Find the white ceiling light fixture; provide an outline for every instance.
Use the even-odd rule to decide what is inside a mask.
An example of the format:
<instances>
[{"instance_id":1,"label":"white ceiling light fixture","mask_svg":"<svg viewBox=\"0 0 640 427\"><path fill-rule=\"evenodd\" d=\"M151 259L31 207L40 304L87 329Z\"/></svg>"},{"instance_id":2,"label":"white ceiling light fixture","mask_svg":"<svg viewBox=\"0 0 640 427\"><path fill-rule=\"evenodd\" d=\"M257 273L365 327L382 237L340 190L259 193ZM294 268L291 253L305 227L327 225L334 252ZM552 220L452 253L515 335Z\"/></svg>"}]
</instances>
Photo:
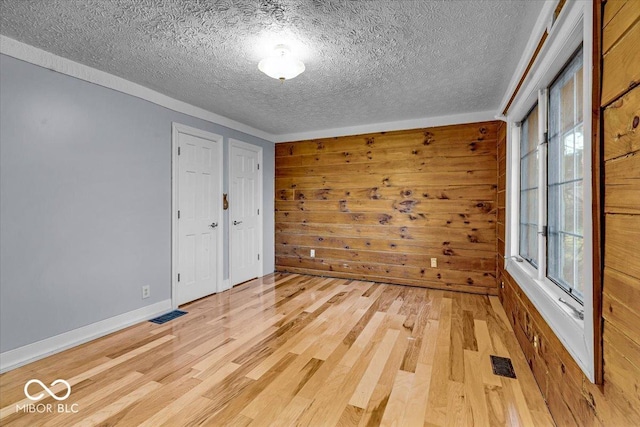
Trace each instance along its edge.
<instances>
[{"instance_id":1,"label":"white ceiling light fixture","mask_svg":"<svg viewBox=\"0 0 640 427\"><path fill-rule=\"evenodd\" d=\"M258 65L259 70L271 77L282 81L292 79L305 71L305 67L304 63L292 56L288 47L284 45L277 45L273 55L260 61Z\"/></svg>"}]
</instances>

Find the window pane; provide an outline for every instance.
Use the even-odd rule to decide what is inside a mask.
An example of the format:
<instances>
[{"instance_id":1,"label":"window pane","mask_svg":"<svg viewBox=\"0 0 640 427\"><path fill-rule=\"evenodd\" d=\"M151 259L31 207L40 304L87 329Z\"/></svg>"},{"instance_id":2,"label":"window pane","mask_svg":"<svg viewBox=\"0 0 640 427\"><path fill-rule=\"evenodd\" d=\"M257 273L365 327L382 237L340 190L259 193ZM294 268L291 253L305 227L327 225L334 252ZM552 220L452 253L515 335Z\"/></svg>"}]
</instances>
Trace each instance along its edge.
<instances>
[{"instance_id":1,"label":"window pane","mask_svg":"<svg viewBox=\"0 0 640 427\"><path fill-rule=\"evenodd\" d=\"M527 157L527 165L528 177L527 188L537 188L538 184L538 152L537 150ZM537 217L537 211L536 214Z\"/></svg>"},{"instance_id":2,"label":"window pane","mask_svg":"<svg viewBox=\"0 0 640 427\"><path fill-rule=\"evenodd\" d=\"M576 264L575 269L576 279L573 291L576 296L581 301L583 300L584 292L584 256L583 258L584 250L584 239L580 238L581 239L576 239L576 249L575 247L576 254L575 256L576 260Z\"/></svg>"},{"instance_id":3,"label":"window pane","mask_svg":"<svg viewBox=\"0 0 640 427\"><path fill-rule=\"evenodd\" d=\"M567 180L571 180L575 178L576 171L575 168L575 136L573 132L565 133L561 149L559 165L560 170L559 171L560 178Z\"/></svg>"},{"instance_id":4,"label":"window pane","mask_svg":"<svg viewBox=\"0 0 640 427\"><path fill-rule=\"evenodd\" d=\"M558 105L559 109L560 123L560 130L563 132L573 127L575 122L574 95L574 78L565 81L563 86L555 89L560 92L558 99L560 105Z\"/></svg>"},{"instance_id":5,"label":"window pane","mask_svg":"<svg viewBox=\"0 0 640 427\"><path fill-rule=\"evenodd\" d=\"M533 152L537 150L539 140L538 135L538 109L537 104L526 118L527 132L527 152Z\"/></svg>"},{"instance_id":6,"label":"window pane","mask_svg":"<svg viewBox=\"0 0 640 427\"><path fill-rule=\"evenodd\" d=\"M528 229L528 258L531 264L535 267L538 265L537 260L538 240L537 235L538 237L537 230L537 225L531 225Z\"/></svg>"},{"instance_id":7,"label":"window pane","mask_svg":"<svg viewBox=\"0 0 640 427\"><path fill-rule=\"evenodd\" d=\"M537 236L538 220L538 170L539 166L538 135L538 109L537 104L527 116L521 125L520 154L520 211L519 254L536 268L538 264L537 256L538 244Z\"/></svg>"},{"instance_id":8,"label":"window pane","mask_svg":"<svg viewBox=\"0 0 640 427\"><path fill-rule=\"evenodd\" d=\"M558 279L564 283L572 283L574 280L574 271L575 263L573 262L574 248L575 241L574 236L566 234L560 234L560 247L562 255L563 254L561 268L558 273L559 273Z\"/></svg>"},{"instance_id":9,"label":"window pane","mask_svg":"<svg viewBox=\"0 0 640 427\"><path fill-rule=\"evenodd\" d=\"M527 198L528 212L525 214L528 219L528 223L537 229L538 203L538 194L537 188L531 190L527 192Z\"/></svg>"},{"instance_id":10,"label":"window pane","mask_svg":"<svg viewBox=\"0 0 640 427\"><path fill-rule=\"evenodd\" d=\"M549 115L548 174L548 221L547 276L577 299L582 302L583 280L583 216L584 210L583 201L584 139L582 121L582 51L579 51L550 88Z\"/></svg>"},{"instance_id":11,"label":"window pane","mask_svg":"<svg viewBox=\"0 0 640 427\"><path fill-rule=\"evenodd\" d=\"M575 190L574 188L575 202L575 217L577 221L574 230L576 234L580 235L584 235L583 220L584 211L583 192L583 181L582 180L574 182Z\"/></svg>"},{"instance_id":12,"label":"window pane","mask_svg":"<svg viewBox=\"0 0 640 427\"><path fill-rule=\"evenodd\" d=\"M577 100L576 105L581 107L583 104L583 72L582 65L575 73L576 81L576 96ZM576 115L578 123L582 123L583 119L583 108L577 108Z\"/></svg>"}]
</instances>

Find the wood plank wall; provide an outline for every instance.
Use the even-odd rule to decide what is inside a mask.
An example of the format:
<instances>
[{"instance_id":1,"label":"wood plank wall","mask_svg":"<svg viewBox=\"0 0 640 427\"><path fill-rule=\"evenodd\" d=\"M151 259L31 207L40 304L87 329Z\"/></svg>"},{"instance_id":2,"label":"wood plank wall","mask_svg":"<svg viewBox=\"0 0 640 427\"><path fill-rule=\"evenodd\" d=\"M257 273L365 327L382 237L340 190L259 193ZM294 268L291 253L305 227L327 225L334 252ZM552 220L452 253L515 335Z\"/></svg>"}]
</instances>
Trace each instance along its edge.
<instances>
[{"instance_id":1,"label":"wood plank wall","mask_svg":"<svg viewBox=\"0 0 640 427\"><path fill-rule=\"evenodd\" d=\"M496 237L496 140L497 122L480 123L276 144L275 193L276 270L281 271L359 279L485 294L497 294L495 253ZM438 268L430 268L431 258L437 258ZM310 257L310 249L317 251L314 259Z\"/></svg>"},{"instance_id":2,"label":"wood plank wall","mask_svg":"<svg viewBox=\"0 0 640 427\"><path fill-rule=\"evenodd\" d=\"M502 268L502 262L498 264L498 281L506 286L501 291L501 298L518 338L553 416L559 426L571 425L640 426L640 125L640 53L640 8L637 0L608 0L602 10L598 1L595 5L596 22L602 29L602 75L601 112L603 118L601 148L604 170L604 214L600 219L604 222L603 244L604 256L603 305L603 339L604 375L602 385L593 385L585 377L537 311L508 274ZM504 255L505 129L502 125L498 131L499 174L498 203L498 256ZM538 347L533 346L535 336L538 340Z\"/></svg>"}]
</instances>

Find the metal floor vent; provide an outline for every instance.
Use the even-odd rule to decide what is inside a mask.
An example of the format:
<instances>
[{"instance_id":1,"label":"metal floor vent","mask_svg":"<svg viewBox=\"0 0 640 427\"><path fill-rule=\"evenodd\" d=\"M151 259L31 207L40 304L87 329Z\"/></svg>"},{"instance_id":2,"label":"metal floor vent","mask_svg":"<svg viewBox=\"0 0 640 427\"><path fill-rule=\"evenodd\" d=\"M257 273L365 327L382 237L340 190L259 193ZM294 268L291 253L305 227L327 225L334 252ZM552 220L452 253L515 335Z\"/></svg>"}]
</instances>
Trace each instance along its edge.
<instances>
[{"instance_id":1,"label":"metal floor vent","mask_svg":"<svg viewBox=\"0 0 640 427\"><path fill-rule=\"evenodd\" d=\"M175 310L173 311L165 314L153 319L149 320L151 322L157 324L163 324L169 321L184 315L188 312L179 310Z\"/></svg>"},{"instance_id":2,"label":"metal floor vent","mask_svg":"<svg viewBox=\"0 0 640 427\"><path fill-rule=\"evenodd\" d=\"M510 378L516 378L515 372L510 358L508 358L490 355L493 372L494 374Z\"/></svg>"}]
</instances>

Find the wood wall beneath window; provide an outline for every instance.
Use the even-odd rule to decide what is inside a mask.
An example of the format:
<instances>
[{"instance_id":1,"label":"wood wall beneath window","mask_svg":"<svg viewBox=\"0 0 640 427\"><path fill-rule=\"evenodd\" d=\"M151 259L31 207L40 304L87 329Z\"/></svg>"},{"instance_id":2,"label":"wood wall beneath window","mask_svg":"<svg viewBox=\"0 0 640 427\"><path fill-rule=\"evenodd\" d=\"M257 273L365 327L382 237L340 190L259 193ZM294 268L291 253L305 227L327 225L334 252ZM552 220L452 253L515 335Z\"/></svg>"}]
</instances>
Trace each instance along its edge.
<instances>
[{"instance_id":1,"label":"wood wall beneath window","mask_svg":"<svg viewBox=\"0 0 640 427\"><path fill-rule=\"evenodd\" d=\"M593 144L602 154L602 161L595 171L602 170L604 210L598 219L604 224L603 231L604 268L602 295L594 295L595 299L602 297L602 313L604 373L602 385L593 385L584 375L535 308L507 272L502 269L503 262L498 262L498 282L505 284L500 296L526 357L554 418L558 426L573 425L637 426L640 422L640 123L640 56L637 51L640 44L640 10L637 0L608 0L601 11L597 1L595 17L602 30L602 95L600 101L603 120L601 130L603 139ZM502 125L498 131L498 183L498 258L504 254L504 200L506 160L504 154L506 143L505 129Z\"/></svg>"},{"instance_id":2,"label":"wood wall beneath window","mask_svg":"<svg viewBox=\"0 0 640 427\"><path fill-rule=\"evenodd\" d=\"M358 279L497 295L495 254L496 240L496 155L497 121L452 126L276 144L275 220L276 270ZM437 268L431 268L431 258L437 258ZM310 257L311 249L315 250L315 258Z\"/></svg>"}]
</instances>

